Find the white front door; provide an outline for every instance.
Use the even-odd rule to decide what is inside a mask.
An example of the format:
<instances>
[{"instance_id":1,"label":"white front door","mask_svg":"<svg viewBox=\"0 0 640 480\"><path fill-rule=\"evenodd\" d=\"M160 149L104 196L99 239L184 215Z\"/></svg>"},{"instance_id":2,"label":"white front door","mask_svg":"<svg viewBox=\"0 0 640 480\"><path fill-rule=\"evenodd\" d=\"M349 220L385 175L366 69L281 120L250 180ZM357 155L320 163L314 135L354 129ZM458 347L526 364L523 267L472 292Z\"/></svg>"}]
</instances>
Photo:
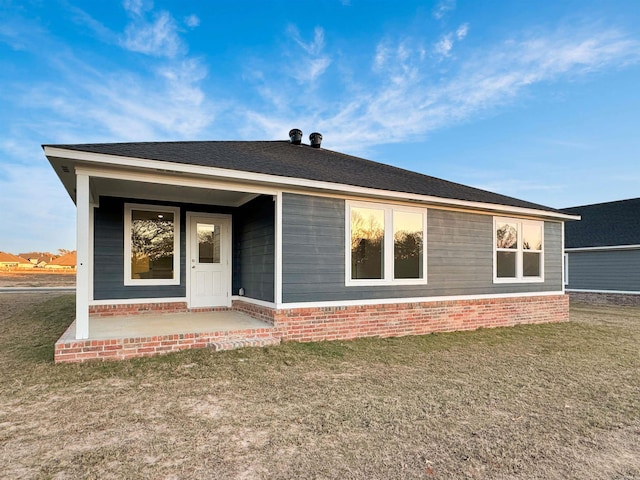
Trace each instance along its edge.
<instances>
[{"instance_id":1,"label":"white front door","mask_svg":"<svg viewBox=\"0 0 640 480\"><path fill-rule=\"evenodd\" d=\"M188 233L187 240L189 244L187 249L188 281L189 308L225 306L231 306L231 223L230 216L187 213L187 225Z\"/></svg>"}]
</instances>

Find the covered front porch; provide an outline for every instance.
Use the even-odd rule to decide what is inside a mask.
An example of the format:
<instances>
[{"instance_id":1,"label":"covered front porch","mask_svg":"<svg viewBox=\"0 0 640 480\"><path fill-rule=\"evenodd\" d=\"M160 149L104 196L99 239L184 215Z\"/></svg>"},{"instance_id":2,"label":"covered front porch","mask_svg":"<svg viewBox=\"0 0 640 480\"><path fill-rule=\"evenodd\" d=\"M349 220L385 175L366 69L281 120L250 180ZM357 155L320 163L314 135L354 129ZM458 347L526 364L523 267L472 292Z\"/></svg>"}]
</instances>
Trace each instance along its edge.
<instances>
[{"instance_id":1,"label":"covered front porch","mask_svg":"<svg viewBox=\"0 0 640 480\"><path fill-rule=\"evenodd\" d=\"M87 339L77 339L75 320L55 344L55 363L70 362L81 362L89 359L116 360L155 355L193 348L211 348L215 350L227 350L252 346L260 346L275 345L280 343L280 336L277 329L272 325L235 310L204 312L152 313L134 315L100 316L91 318Z\"/></svg>"},{"instance_id":2,"label":"covered front porch","mask_svg":"<svg viewBox=\"0 0 640 480\"><path fill-rule=\"evenodd\" d=\"M254 338L254 333L269 326L231 309L236 298L245 298L272 305L280 298L276 242L280 241L276 231L277 218L281 215L281 194L279 190L242 179L229 172L174 164L171 170L155 168L128 158L115 160L109 155L87 156L78 152L50 147L45 151L77 206L77 259L76 319L56 345L56 359L59 350L86 358L105 357L127 358L135 343L138 353L159 352L204 346L225 349L228 341ZM136 303L158 306L162 311L177 307L181 312L146 312L138 317L125 311L116 311L105 319L93 312L101 308L119 308Z\"/></svg>"}]
</instances>

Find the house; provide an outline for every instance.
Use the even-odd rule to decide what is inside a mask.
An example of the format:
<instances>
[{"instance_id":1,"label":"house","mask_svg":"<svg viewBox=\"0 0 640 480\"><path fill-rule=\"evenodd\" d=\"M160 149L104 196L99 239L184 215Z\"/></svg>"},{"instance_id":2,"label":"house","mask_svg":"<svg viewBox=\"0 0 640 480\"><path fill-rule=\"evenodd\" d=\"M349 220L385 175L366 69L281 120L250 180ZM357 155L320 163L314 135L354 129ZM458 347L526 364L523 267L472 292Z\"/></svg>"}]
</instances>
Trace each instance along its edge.
<instances>
[{"instance_id":1,"label":"house","mask_svg":"<svg viewBox=\"0 0 640 480\"><path fill-rule=\"evenodd\" d=\"M243 313L261 321L264 328L246 333L270 335L281 341L309 341L376 336L396 336L568 319L568 298L563 291L563 222L579 218L544 206L321 148L321 134L310 135L310 146L301 142L302 132L294 128L288 141L205 141L124 143L42 146L47 157L77 207L77 299L75 327L56 348L57 361L78 361L84 358L114 356L114 351L99 350L109 344L92 341L92 327L104 316L145 318L139 313L225 311ZM164 351L156 336L129 343L118 358ZM195 345L228 348L207 332L210 336L196 335ZM172 349L184 348L188 338L172 336ZM187 315L179 325L185 330L191 321Z\"/></svg>"},{"instance_id":2,"label":"house","mask_svg":"<svg viewBox=\"0 0 640 480\"><path fill-rule=\"evenodd\" d=\"M582 216L582 221L568 223L565 230L566 240L565 248L566 288L573 300L605 304L617 304L640 305L640 198L579 206L563 209L564 213Z\"/></svg>"},{"instance_id":3,"label":"house","mask_svg":"<svg viewBox=\"0 0 640 480\"><path fill-rule=\"evenodd\" d=\"M28 260L31 263L40 268L44 267L51 262L57 257L51 253L39 252L30 252L28 253L20 253L19 256L24 259Z\"/></svg>"},{"instance_id":4,"label":"house","mask_svg":"<svg viewBox=\"0 0 640 480\"><path fill-rule=\"evenodd\" d=\"M48 270L74 270L76 267L76 253L75 251L69 252L61 256L54 259L44 267Z\"/></svg>"},{"instance_id":5,"label":"house","mask_svg":"<svg viewBox=\"0 0 640 480\"><path fill-rule=\"evenodd\" d=\"M21 257L8 253L0 252L0 269L6 270L11 269L24 269L33 268L35 265Z\"/></svg>"}]
</instances>

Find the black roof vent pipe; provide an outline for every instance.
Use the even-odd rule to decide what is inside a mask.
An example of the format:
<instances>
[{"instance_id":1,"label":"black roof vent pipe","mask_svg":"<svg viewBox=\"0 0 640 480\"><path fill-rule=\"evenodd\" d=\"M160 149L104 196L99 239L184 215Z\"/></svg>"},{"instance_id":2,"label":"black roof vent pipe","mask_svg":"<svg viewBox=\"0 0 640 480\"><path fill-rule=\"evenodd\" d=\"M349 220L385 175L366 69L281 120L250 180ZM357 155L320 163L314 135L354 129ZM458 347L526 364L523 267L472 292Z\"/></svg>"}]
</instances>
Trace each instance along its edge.
<instances>
[{"instance_id":1,"label":"black roof vent pipe","mask_svg":"<svg viewBox=\"0 0 640 480\"><path fill-rule=\"evenodd\" d=\"M313 148L320 148L322 140L322 134L315 132L311 133L309 137L310 143Z\"/></svg>"},{"instance_id":2,"label":"black roof vent pipe","mask_svg":"<svg viewBox=\"0 0 640 480\"><path fill-rule=\"evenodd\" d=\"M289 135L290 139L290 143L294 144L295 145L300 145L302 140L303 132L299 129L295 128L291 130L290 129Z\"/></svg>"}]
</instances>

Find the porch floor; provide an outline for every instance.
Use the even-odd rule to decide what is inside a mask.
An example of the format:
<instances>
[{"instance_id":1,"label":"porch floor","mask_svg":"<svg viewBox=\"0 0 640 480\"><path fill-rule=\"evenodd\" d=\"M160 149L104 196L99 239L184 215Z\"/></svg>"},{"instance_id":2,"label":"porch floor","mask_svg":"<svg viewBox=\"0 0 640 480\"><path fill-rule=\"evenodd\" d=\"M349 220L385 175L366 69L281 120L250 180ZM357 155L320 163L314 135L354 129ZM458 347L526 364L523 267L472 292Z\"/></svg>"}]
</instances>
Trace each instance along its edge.
<instances>
[{"instance_id":1,"label":"porch floor","mask_svg":"<svg viewBox=\"0 0 640 480\"><path fill-rule=\"evenodd\" d=\"M274 327L270 324L263 322L241 312L229 310L229 311L171 313L148 314L89 318L89 340L149 337L182 334L224 332L237 330L270 329ZM75 340L75 320L58 341L69 342Z\"/></svg>"}]
</instances>

